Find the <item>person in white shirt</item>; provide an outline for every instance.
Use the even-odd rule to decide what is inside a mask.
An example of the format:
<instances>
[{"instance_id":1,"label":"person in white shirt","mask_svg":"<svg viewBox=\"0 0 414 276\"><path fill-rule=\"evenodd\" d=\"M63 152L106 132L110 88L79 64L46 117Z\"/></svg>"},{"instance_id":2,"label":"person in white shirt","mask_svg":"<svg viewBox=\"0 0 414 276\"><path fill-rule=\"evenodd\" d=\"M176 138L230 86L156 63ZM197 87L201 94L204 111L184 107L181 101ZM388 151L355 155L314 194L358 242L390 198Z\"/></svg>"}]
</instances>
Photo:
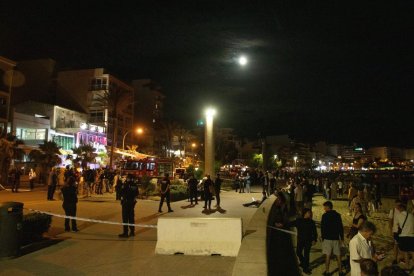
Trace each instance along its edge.
<instances>
[{"instance_id":1,"label":"person in white shirt","mask_svg":"<svg viewBox=\"0 0 414 276\"><path fill-rule=\"evenodd\" d=\"M413 256L414 250L414 217L412 213L407 212L405 204L400 204L396 207L400 212L399 216L397 217L398 225L401 230L398 239L398 244L399 250L403 252L406 264L406 268L410 270L410 262L409 255Z\"/></svg>"},{"instance_id":2,"label":"person in white shirt","mask_svg":"<svg viewBox=\"0 0 414 276\"><path fill-rule=\"evenodd\" d=\"M294 196L296 205L296 209L297 213L301 214L303 207L303 189L302 184L298 184L294 190Z\"/></svg>"},{"instance_id":3,"label":"person in white shirt","mask_svg":"<svg viewBox=\"0 0 414 276\"><path fill-rule=\"evenodd\" d=\"M398 246L398 222L397 218L399 217L400 213L400 212L397 208L398 205L401 204L401 200L397 199L396 198L394 208L390 210L389 217L388 215L389 221L389 228L392 234L393 234L394 244L394 258L393 265L398 264L398 255L399 251Z\"/></svg>"},{"instance_id":4,"label":"person in white shirt","mask_svg":"<svg viewBox=\"0 0 414 276\"><path fill-rule=\"evenodd\" d=\"M376 226L372 222L366 221L361 225L358 234L353 237L349 244L350 258L351 276L360 276L361 274L360 262L364 259L372 259L375 261L383 260L384 256L383 254L379 255L375 253L375 249L373 244L371 240L372 237L376 231Z\"/></svg>"}]
</instances>

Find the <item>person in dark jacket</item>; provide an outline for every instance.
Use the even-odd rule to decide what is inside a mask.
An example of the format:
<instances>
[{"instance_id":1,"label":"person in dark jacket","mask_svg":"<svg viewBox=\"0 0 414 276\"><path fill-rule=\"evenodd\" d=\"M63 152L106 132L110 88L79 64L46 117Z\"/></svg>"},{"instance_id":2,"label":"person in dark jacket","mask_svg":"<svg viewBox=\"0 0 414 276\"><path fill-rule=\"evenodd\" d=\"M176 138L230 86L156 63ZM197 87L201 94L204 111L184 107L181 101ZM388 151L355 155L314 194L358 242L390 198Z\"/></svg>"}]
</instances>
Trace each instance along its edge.
<instances>
[{"instance_id":1,"label":"person in dark jacket","mask_svg":"<svg viewBox=\"0 0 414 276\"><path fill-rule=\"evenodd\" d=\"M76 181L74 176L69 176L66 181L64 186L61 189L62 194L63 198L63 202L62 206L65 212L65 215L68 216L76 217L77 202L78 202L77 194ZM71 230L70 225L70 220L72 225L72 230L73 232L77 232L79 231L77 227L76 219L73 219L65 218L65 231L69 231Z\"/></svg>"},{"instance_id":2,"label":"person in dark jacket","mask_svg":"<svg viewBox=\"0 0 414 276\"><path fill-rule=\"evenodd\" d=\"M296 253L300 261L300 265L303 269L303 272L307 274L311 274L311 270L309 266L309 259L311 246L316 244L317 240L317 231L315 223L312 219L312 211L308 208L304 208L302 211L302 217L297 219L288 224L291 227L297 227L297 244Z\"/></svg>"},{"instance_id":3,"label":"person in dark jacket","mask_svg":"<svg viewBox=\"0 0 414 276\"><path fill-rule=\"evenodd\" d=\"M128 174L127 179L122 185L120 192L122 211L122 219L124 224L135 224L135 215L134 210L136 203L136 199L138 195L138 187L135 182L132 174ZM135 236L135 227L133 226L123 225L123 233L118 236L124 238L131 236ZM128 236L128 227L130 231Z\"/></svg>"},{"instance_id":4,"label":"person in dark jacket","mask_svg":"<svg viewBox=\"0 0 414 276\"><path fill-rule=\"evenodd\" d=\"M207 179L205 179L203 184L204 192L204 198L205 204L203 208L205 209L208 207L209 210L211 210L211 206L212 196L213 196L212 192L214 188L214 184L210 177L210 175L206 175Z\"/></svg>"},{"instance_id":5,"label":"person in dark jacket","mask_svg":"<svg viewBox=\"0 0 414 276\"><path fill-rule=\"evenodd\" d=\"M56 187L58 183L58 178L57 173L55 169L56 168L52 168L51 177L50 182L48 186L47 200L54 200L54 195L56 188Z\"/></svg>"},{"instance_id":6,"label":"person in dark jacket","mask_svg":"<svg viewBox=\"0 0 414 276\"><path fill-rule=\"evenodd\" d=\"M344 233L342 221L340 214L333 210L333 205L331 201L327 201L323 204L325 212L322 216L321 225L322 251L326 256L325 264L326 268L324 275L329 275L329 268L331 255L334 254L337 258L339 275L343 275L342 273L341 258L340 246L343 241L344 237Z\"/></svg>"},{"instance_id":7,"label":"person in dark jacket","mask_svg":"<svg viewBox=\"0 0 414 276\"><path fill-rule=\"evenodd\" d=\"M216 207L220 208L220 201L221 203L220 195L222 180L219 174L217 174L216 180L214 182L214 188L216 200L217 202Z\"/></svg>"},{"instance_id":8,"label":"person in dark jacket","mask_svg":"<svg viewBox=\"0 0 414 276\"><path fill-rule=\"evenodd\" d=\"M296 258L292 243L291 234L282 230L289 230L288 226L289 224L289 219L286 196L281 192L276 192L276 198L270 210L268 217L266 243L266 250L268 275L283 275L283 272L290 271L289 275L300 275L298 270ZM276 228L281 228L281 231Z\"/></svg>"},{"instance_id":9,"label":"person in dark jacket","mask_svg":"<svg viewBox=\"0 0 414 276\"><path fill-rule=\"evenodd\" d=\"M195 178L193 174L188 181L188 184L189 194L191 205L193 205L193 201L194 199L196 206L198 203L197 188L198 182L196 178Z\"/></svg>"},{"instance_id":10,"label":"person in dark jacket","mask_svg":"<svg viewBox=\"0 0 414 276\"><path fill-rule=\"evenodd\" d=\"M170 183L169 174L167 173L165 173L165 177L160 181L160 189L161 197L159 207L159 213L162 213L162 207L165 199L168 209L168 212L173 212L170 205Z\"/></svg>"}]
</instances>

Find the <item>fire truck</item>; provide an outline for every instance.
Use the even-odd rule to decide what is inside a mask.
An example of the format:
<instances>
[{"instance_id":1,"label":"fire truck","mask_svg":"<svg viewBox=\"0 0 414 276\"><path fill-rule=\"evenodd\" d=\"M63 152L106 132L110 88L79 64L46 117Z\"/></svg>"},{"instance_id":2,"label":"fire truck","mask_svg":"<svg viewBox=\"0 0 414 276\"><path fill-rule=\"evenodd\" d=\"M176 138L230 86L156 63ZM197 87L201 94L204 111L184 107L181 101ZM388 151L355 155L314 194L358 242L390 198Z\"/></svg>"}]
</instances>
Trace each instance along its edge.
<instances>
[{"instance_id":1,"label":"fire truck","mask_svg":"<svg viewBox=\"0 0 414 276\"><path fill-rule=\"evenodd\" d=\"M146 176L154 178L161 178L165 176L165 173L168 173L171 179L173 176L173 170L174 164L172 159L166 158L148 157L143 159L137 160L128 160L123 164L122 169L122 174L132 174L139 178Z\"/></svg>"}]
</instances>

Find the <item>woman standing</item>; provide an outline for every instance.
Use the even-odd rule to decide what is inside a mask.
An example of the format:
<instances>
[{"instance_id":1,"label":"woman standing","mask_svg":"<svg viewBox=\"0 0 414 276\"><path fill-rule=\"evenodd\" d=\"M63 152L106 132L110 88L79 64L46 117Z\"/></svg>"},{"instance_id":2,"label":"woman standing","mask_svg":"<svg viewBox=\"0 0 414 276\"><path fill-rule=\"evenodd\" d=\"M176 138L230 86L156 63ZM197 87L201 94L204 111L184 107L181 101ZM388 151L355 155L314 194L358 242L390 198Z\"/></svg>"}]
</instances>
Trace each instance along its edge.
<instances>
[{"instance_id":1,"label":"woman standing","mask_svg":"<svg viewBox=\"0 0 414 276\"><path fill-rule=\"evenodd\" d=\"M367 219L363 212L362 207L360 203L356 203L355 206L354 210L354 214L351 226L347 237L351 240L358 232L358 231L360 227Z\"/></svg>"},{"instance_id":2,"label":"woman standing","mask_svg":"<svg viewBox=\"0 0 414 276\"><path fill-rule=\"evenodd\" d=\"M208 209L211 210L211 203L214 190L214 184L210 177L210 175L206 175L207 179L205 179L203 187L204 189L204 198L205 204L203 208L206 209L208 203Z\"/></svg>"},{"instance_id":3,"label":"woman standing","mask_svg":"<svg viewBox=\"0 0 414 276\"><path fill-rule=\"evenodd\" d=\"M32 169L34 168L31 168L29 174L30 190L33 190L34 186L34 182L36 177L36 174L34 170Z\"/></svg>"},{"instance_id":4,"label":"woman standing","mask_svg":"<svg viewBox=\"0 0 414 276\"><path fill-rule=\"evenodd\" d=\"M62 206L65 212L65 215L68 216L76 217L76 209L78 200L77 198L77 194L76 181L74 176L70 176L67 180L63 187L62 186L61 191L63 198L63 202ZM73 219L65 218L65 231L71 231L70 226L70 219L71 221L72 226L72 230L73 232L77 232L79 231L77 227L76 220L77 219Z\"/></svg>"}]
</instances>

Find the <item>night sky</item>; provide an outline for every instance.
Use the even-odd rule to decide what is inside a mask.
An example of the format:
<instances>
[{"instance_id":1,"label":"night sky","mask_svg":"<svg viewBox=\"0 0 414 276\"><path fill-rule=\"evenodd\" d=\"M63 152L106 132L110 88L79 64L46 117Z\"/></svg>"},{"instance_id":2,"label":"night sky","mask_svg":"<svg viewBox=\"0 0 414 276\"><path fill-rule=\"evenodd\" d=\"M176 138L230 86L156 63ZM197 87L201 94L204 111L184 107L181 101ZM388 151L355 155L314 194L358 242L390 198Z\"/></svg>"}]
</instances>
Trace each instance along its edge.
<instances>
[{"instance_id":1,"label":"night sky","mask_svg":"<svg viewBox=\"0 0 414 276\"><path fill-rule=\"evenodd\" d=\"M217 124L224 127L233 127L239 135L255 137L259 134L289 134L303 141L325 140L329 142L346 143L358 142L363 145L389 145L414 146L414 133L413 129L414 107L413 101L414 75L413 1L389 1L386 6L379 1L327 1L317 0L299 1L295 0L271 1L111 1L81 1L0 1L0 55L19 60L51 57L63 68L81 68L104 67L120 78L126 80L150 78L160 84L166 97L166 116L188 127L194 126L206 105L215 105L218 110ZM235 59L242 54L248 57L250 63L244 67L239 66Z\"/></svg>"}]
</instances>

